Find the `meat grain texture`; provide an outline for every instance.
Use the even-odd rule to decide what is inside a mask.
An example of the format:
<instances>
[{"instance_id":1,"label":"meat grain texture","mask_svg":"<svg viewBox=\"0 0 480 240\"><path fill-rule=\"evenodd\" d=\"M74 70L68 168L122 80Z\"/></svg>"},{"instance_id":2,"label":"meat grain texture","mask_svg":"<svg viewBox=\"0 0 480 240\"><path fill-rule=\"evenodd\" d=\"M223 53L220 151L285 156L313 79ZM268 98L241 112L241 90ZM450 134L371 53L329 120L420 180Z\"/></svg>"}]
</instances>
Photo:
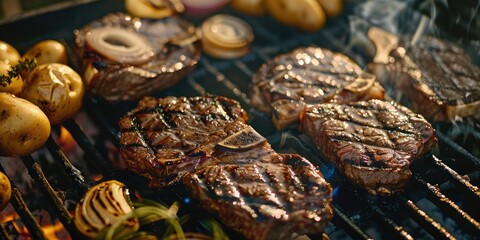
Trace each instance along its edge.
<instances>
[{"instance_id":1,"label":"meat grain texture","mask_svg":"<svg viewBox=\"0 0 480 240\"><path fill-rule=\"evenodd\" d=\"M356 184L363 187L371 194L388 195L403 188L412 175L410 168L411 162L422 157L432 149L437 141L433 128L421 115L415 114L407 108L395 103L378 100L370 100L346 104L321 104L317 106L308 108L301 114L301 130L310 136L325 158L334 163L347 179Z\"/></svg>"},{"instance_id":2,"label":"meat grain texture","mask_svg":"<svg viewBox=\"0 0 480 240\"><path fill-rule=\"evenodd\" d=\"M129 169L149 179L151 187L161 187L175 183L180 179L195 200L199 202L200 206L219 218L227 226L239 232L249 239L292 239L299 235L309 233L321 233L334 214L331 207L331 188L322 175L309 161L298 155L292 154L280 154L274 151L265 139L246 123L246 114L237 102L224 97L206 96L189 98L179 97L169 97L161 99L144 98L135 109L123 117L119 123L121 131L121 151Z\"/></svg>"},{"instance_id":3,"label":"meat grain texture","mask_svg":"<svg viewBox=\"0 0 480 240\"><path fill-rule=\"evenodd\" d=\"M390 95L407 107L433 121L449 121L469 117L480 121L480 68L472 63L471 59L460 47L446 41L432 37L423 37L415 44L404 42L390 52L388 62L377 62L370 65L369 69L374 73ZM381 52L382 48L376 51Z\"/></svg>"},{"instance_id":4,"label":"meat grain texture","mask_svg":"<svg viewBox=\"0 0 480 240\"><path fill-rule=\"evenodd\" d=\"M100 19L94 21L74 32L76 52L82 62L82 74L87 90L94 95L99 95L111 102L139 99L152 93L171 87L194 70L200 57L200 51L194 25L178 16L173 16L163 19L141 19L121 13L107 15ZM121 63L106 56L88 44L86 39L92 30L102 28L119 28L136 34L144 38L153 50L151 58L147 61L137 64ZM113 34L104 37L104 41L109 43L114 48L121 48L114 45L130 43L126 40L122 40L120 36ZM116 43L121 40L127 43Z\"/></svg>"},{"instance_id":5,"label":"meat grain texture","mask_svg":"<svg viewBox=\"0 0 480 240\"><path fill-rule=\"evenodd\" d=\"M272 112L272 119L279 130L297 121L300 113L306 105L330 102L343 103L362 100L375 99L383 99L384 90L376 80L374 75L364 72L358 65L345 55L321 48L315 47L300 47L291 52L279 55L270 61L262 65L254 75L252 81L250 95L252 105L261 111Z\"/></svg>"}]
</instances>

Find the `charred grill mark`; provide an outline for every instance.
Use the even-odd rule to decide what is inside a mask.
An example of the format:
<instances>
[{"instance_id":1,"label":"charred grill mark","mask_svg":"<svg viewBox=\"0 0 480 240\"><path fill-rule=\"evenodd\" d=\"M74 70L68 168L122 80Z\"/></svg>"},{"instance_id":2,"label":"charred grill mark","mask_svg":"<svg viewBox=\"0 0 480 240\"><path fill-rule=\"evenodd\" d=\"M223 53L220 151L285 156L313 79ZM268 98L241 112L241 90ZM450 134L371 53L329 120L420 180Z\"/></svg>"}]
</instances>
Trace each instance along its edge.
<instances>
[{"instance_id":1,"label":"charred grill mark","mask_svg":"<svg viewBox=\"0 0 480 240\"><path fill-rule=\"evenodd\" d=\"M156 153L156 149L148 139L142 126L141 127L141 123L139 120L136 116L130 116L131 119L133 123L136 132L137 131L141 137L139 140L145 144L143 147L147 149L149 151ZM158 163L156 154L153 154L154 160L156 163L157 161Z\"/></svg>"}]
</instances>

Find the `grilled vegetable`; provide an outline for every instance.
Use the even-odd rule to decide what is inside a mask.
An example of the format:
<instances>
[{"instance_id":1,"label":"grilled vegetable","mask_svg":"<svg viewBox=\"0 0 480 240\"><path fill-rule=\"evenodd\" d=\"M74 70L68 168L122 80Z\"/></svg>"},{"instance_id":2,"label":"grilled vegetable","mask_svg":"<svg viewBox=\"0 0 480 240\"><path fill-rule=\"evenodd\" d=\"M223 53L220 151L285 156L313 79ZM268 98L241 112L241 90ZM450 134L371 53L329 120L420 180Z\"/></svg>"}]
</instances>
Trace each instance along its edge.
<instances>
[{"instance_id":1,"label":"grilled vegetable","mask_svg":"<svg viewBox=\"0 0 480 240\"><path fill-rule=\"evenodd\" d=\"M128 194L129 194L124 184L114 180L110 180L96 185L88 190L88 191L77 205L75 211L75 216L74 221L75 225L79 231L88 237L92 238L97 236L100 231L106 227L112 226L118 221L124 219L122 223L125 227L133 229L135 231L138 229L139 225L138 219L134 216L132 217L128 216L133 210ZM115 235L117 237L124 235L120 232Z\"/></svg>"},{"instance_id":2,"label":"grilled vegetable","mask_svg":"<svg viewBox=\"0 0 480 240\"><path fill-rule=\"evenodd\" d=\"M184 6L180 0L159 0L155 1L149 0L125 0L125 8L128 13L133 16L137 17L158 19L168 17L175 14L180 13L184 11Z\"/></svg>"},{"instance_id":3,"label":"grilled vegetable","mask_svg":"<svg viewBox=\"0 0 480 240\"><path fill-rule=\"evenodd\" d=\"M65 46L59 42L55 40L46 40L39 42L29 49L23 56L23 58L27 58L31 59L36 58L38 65L49 63L56 63L67 64L67 52Z\"/></svg>"},{"instance_id":4,"label":"grilled vegetable","mask_svg":"<svg viewBox=\"0 0 480 240\"><path fill-rule=\"evenodd\" d=\"M0 172L0 211L1 211L5 208L9 201L11 196L11 185L9 180L7 176L2 172Z\"/></svg>"},{"instance_id":5,"label":"grilled vegetable","mask_svg":"<svg viewBox=\"0 0 480 240\"><path fill-rule=\"evenodd\" d=\"M0 92L8 92L16 95L20 93L22 89L23 84L23 80L21 76L17 74L17 76L10 79L11 83L5 83L6 86L4 86L0 85ZM12 67L11 65L5 62L0 61L0 75L7 76L8 76L8 71L13 68Z\"/></svg>"},{"instance_id":6,"label":"grilled vegetable","mask_svg":"<svg viewBox=\"0 0 480 240\"><path fill-rule=\"evenodd\" d=\"M280 22L286 25L299 28L299 29L310 32L317 31L325 25L326 20L326 16L324 11L321 7L316 0L299 0L295 1L287 0L265 0L265 6L267 10L272 16Z\"/></svg>"},{"instance_id":7,"label":"grilled vegetable","mask_svg":"<svg viewBox=\"0 0 480 240\"><path fill-rule=\"evenodd\" d=\"M18 62L20 58L20 54L18 52L14 47L7 43L2 41L0 41L0 61L4 62L11 65L16 65Z\"/></svg>"},{"instance_id":8,"label":"grilled vegetable","mask_svg":"<svg viewBox=\"0 0 480 240\"><path fill-rule=\"evenodd\" d=\"M81 77L76 72L66 65L55 63L41 65L29 72L25 80L25 86L21 94L22 97L30 101L42 109L48 117L52 124L56 124L60 123L76 114L81 109L84 93L84 88Z\"/></svg>"},{"instance_id":9,"label":"grilled vegetable","mask_svg":"<svg viewBox=\"0 0 480 240\"><path fill-rule=\"evenodd\" d=\"M0 92L0 156L11 157L19 157L28 155L40 148L47 140L51 130L49 121L46 115L37 106L26 100L16 97L12 94L4 92Z\"/></svg>"},{"instance_id":10,"label":"grilled vegetable","mask_svg":"<svg viewBox=\"0 0 480 240\"><path fill-rule=\"evenodd\" d=\"M325 14L329 17L334 17L340 15L343 9L343 0L317 0L317 1L321 6L325 12Z\"/></svg>"},{"instance_id":11,"label":"grilled vegetable","mask_svg":"<svg viewBox=\"0 0 480 240\"><path fill-rule=\"evenodd\" d=\"M264 0L232 0L231 4L233 8L243 13L256 16L262 15L266 12L264 4Z\"/></svg>"}]
</instances>

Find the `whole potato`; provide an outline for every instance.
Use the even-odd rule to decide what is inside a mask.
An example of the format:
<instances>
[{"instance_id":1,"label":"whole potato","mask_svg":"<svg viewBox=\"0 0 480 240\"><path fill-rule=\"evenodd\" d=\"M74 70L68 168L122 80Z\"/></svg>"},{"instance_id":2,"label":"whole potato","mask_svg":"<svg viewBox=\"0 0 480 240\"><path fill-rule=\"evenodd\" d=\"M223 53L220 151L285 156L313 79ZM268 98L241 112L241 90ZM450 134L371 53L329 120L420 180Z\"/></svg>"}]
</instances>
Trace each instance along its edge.
<instances>
[{"instance_id":1,"label":"whole potato","mask_svg":"<svg viewBox=\"0 0 480 240\"><path fill-rule=\"evenodd\" d=\"M70 118L78 112L82 105L84 93L84 88L81 77L72 69L66 65L55 63L50 63L48 64L41 65L29 72L25 80L25 85L21 94L22 97L30 101L41 108L48 117L52 124L58 124Z\"/></svg>"},{"instance_id":2,"label":"whole potato","mask_svg":"<svg viewBox=\"0 0 480 240\"><path fill-rule=\"evenodd\" d=\"M24 82L21 76L14 77L16 78L11 79L11 83L5 87L0 85L0 92L8 92L16 95L21 93L20 92L22 91L22 87ZM0 75L6 75L8 74L8 70L11 69L12 66L10 64L0 61Z\"/></svg>"},{"instance_id":3,"label":"whole potato","mask_svg":"<svg viewBox=\"0 0 480 240\"><path fill-rule=\"evenodd\" d=\"M32 103L24 99L16 97L12 93L0 92L0 156L9 157L19 157L29 155L44 145L50 134L51 129L49 121L47 117L42 110Z\"/></svg>"},{"instance_id":4,"label":"whole potato","mask_svg":"<svg viewBox=\"0 0 480 240\"><path fill-rule=\"evenodd\" d=\"M264 5L264 0L232 0L231 4L233 8L243 13L251 15L258 16L263 15L266 11Z\"/></svg>"},{"instance_id":5,"label":"whole potato","mask_svg":"<svg viewBox=\"0 0 480 240\"><path fill-rule=\"evenodd\" d=\"M11 65L16 65L20 59L20 55L16 49L14 47L7 43L2 41L0 41L0 61L4 62Z\"/></svg>"},{"instance_id":6,"label":"whole potato","mask_svg":"<svg viewBox=\"0 0 480 240\"><path fill-rule=\"evenodd\" d=\"M27 58L31 59L36 58L38 65L49 63L56 63L67 64L67 52L65 46L61 43L55 40L45 40L40 42L39 42L32 47L25 53L24 52L23 58Z\"/></svg>"},{"instance_id":7,"label":"whole potato","mask_svg":"<svg viewBox=\"0 0 480 240\"><path fill-rule=\"evenodd\" d=\"M343 10L343 1L345 0L317 0L322 7L328 17L335 17L339 15L340 15Z\"/></svg>"},{"instance_id":8,"label":"whole potato","mask_svg":"<svg viewBox=\"0 0 480 240\"><path fill-rule=\"evenodd\" d=\"M7 176L2 172L0 172L0 211L2 211L6 206L8 204L11 197L11 185L9 180Z\"/></svg>"},{"instance_id":9,"label":"whole potato","mask_svg":"<svg viewBox=\"0 0 480 240\"><path fill-rule=\"evenodd\" d=\"M294 1L290 0L265 0L265 6L268 12L278 21L286 25L298 28L304 31L311 32L316 31L320 29L325 25L326 21L326 16L324 11L320 5L316 0L298 0Z\"/></svg>"}]
</instances>

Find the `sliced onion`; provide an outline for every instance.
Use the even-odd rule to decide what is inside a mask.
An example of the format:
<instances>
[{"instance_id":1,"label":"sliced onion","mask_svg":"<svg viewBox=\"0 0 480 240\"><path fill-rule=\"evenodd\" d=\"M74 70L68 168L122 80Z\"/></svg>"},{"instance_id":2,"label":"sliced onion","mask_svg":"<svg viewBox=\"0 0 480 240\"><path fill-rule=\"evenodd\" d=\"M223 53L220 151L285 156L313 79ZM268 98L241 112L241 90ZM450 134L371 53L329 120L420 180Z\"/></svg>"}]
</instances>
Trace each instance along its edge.
<instances>
[{"instance_id":1,"label":"sliced onion","mask_svg":"<svg viewBox=\"0 0 480 240\"><path fill-rule=\"evenodd\" d=\"M104 228L110 226L123 216L132 212L133 210L125 185L115 180L110 180L96 185L91 188L77 205L75 211L74 223L79 231L88 237L93 238ZM138 227L138 221L135 217L129 226Z\"/></svg>"},{"instance_id":2,"label":"sliced onion","mask_svg":"<svg viewBox=\"0 0 480 240\"><path fill-rule=\"evenodd\" d=\"M95 28L86 34L86 42L88 46L100 54L109 59L116 62L134 65L140 65L150 60L154 56L154 51L147 39L141 35L135 32L120 28L110 27L104 27L100 28Z\"/></svg>"}]
</instances>

